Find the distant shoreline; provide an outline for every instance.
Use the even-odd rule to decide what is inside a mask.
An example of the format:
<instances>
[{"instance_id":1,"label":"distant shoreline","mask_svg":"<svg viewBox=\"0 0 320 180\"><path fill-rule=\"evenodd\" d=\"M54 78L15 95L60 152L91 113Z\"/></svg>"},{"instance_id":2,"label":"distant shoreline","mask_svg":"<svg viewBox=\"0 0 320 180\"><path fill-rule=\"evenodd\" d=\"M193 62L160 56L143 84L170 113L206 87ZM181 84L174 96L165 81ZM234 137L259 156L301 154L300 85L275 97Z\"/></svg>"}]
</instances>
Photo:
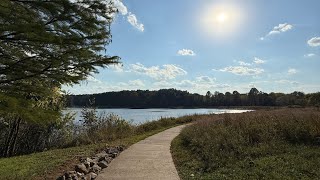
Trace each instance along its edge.
<instances>
[{"instance_id":1,"label":"distant shoreline","mask_svg":"<svg viewBox=\"0 0 320 180\"><path fill-rule=\"evenodd\" d=\"M220 106L216 107L212 106L202 107L180 107L182 106L176 107L119 107L101 106L98 106L94 107L88 107L87 108L106 109L231 109L248 110L267 109L274 109L285 108L287 107L271 106ZM76 106L71 106L69 107L66 108L85 108L87 107Z\"/></svg>"}]
</instances>

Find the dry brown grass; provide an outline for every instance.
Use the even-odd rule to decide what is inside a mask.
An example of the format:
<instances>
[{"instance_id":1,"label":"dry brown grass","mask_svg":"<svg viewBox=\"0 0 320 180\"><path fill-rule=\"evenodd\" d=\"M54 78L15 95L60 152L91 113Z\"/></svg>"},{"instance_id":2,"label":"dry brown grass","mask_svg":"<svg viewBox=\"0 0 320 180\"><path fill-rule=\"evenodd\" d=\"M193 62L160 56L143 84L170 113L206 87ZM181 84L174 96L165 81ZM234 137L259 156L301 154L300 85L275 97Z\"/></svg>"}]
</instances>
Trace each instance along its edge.
<instances>
[{"instance_id":1,"label":"dry brown grass","mask_svg":"<svg viewBox=\"0 0 320 180\"><path fill-rule=\"evenodd\" d=\"M319 142L320 134L320 110L311 108L263 110L240 114L230 114L207 116L193 125L185 128L177 139L173 142L173 152L178 169L182 177L186 178L193 173L198 178L210 177L211 178L218 177L225 179L224 177L244 179L249 178L277 178L281 177L302 178L313 178L318 177L320 165L316 162L320 160ZM284 172L279 172L272 175L278 169L283 169ZM277 157L282 160L276 162ZM293 173L287 173L293 170ZM299 159L300 162L295 162ZM264 168L268 169L267 172Z\"/></svg>"}]
</instances>

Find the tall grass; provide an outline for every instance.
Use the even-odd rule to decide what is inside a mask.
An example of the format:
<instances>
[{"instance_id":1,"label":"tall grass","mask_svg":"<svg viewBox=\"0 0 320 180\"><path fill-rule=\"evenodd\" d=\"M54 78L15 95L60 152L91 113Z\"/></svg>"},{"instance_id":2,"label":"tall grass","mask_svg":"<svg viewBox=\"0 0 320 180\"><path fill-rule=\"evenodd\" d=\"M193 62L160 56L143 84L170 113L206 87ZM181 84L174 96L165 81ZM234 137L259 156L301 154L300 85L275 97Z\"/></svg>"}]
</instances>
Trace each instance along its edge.
<instances>
[{"instance_id":1,"label":"tall grass","mask_svg":"<svg viewBox=\"0 0 320 180\"><path fill-rule=\"evenodd\" d=\"M314 174L315 168L320 168L319 162L316 166L312 165L315 161L320 160L320 111L315 109L282 109L280 110L263 110L240 114L229 114L209 116L184 129L179 136L173 143L173 151L178 168L183 177L189 177L188 173L192 172L196 174L201 178L213 175L216 177L230 177L254 178L268 177L268 171L261 171L262 166L269 167L276 165L268 158L280 157L286 160L278 165L280 167L274 167L273 170L284 168L295 169L309 175L305 177L316 177ZM295 165L295 159L304 160L299 164ZM280 177L281 173L277 173L276 177ZM191 159L181 153L187 154ZM261 166L256 166L259 162ZM315 158L310 161L309 158ZM306 150L300 151L302 149Z\"/></svg>"},{"instance_id":2,"label":"tall grass","mask_svg":"<svg viewBox=\"0 0 320 180\"><path fill-rule=\"evenodd\" d=\"M152 131L164 129L178 125L188 123L193 121L201 115L188 116L177 118L162 118L158 120L146 122L138 125L124 119L117 115L113 114L98 114L95 109L84 108L82 112L82 118L79 125L74 125L74 128L72 140L65 143L65 147L75 146L103 142L114 141L114 140L127 138L132 136L144 134Z\"/></svg>"}]
</instances>

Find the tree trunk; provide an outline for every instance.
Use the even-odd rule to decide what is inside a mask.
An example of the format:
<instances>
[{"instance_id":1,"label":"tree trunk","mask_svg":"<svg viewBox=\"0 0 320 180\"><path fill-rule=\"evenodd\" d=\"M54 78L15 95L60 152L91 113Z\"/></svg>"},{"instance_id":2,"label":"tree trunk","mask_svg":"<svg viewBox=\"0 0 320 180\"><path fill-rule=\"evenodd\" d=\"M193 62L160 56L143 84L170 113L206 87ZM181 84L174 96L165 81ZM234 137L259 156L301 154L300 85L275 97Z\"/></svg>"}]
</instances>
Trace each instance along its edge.
<instances>
[{"instance_id":1,"label":"tree trunk","mask_svg":"<svg viewBox=\"0 0 320 180\"><path fill-rule=\"evenodd\" d=\"M17 120L16 127L12 142L11 147L9 150L9 151L8 155L11 156L13 156L15 152L15 149L18 136L20 126L21 122L21 118L19 117Z\"/></svg>"},{"instance_id":2,"label":"tree trunk","mask_svg":"<svg viewBox=\"0 0 320 180\"><path fill-rule=\"evenodd\" d=\"M18 119L14 121L12 125L8 136L6 140L4 149L2 153L2 156L5 157L9 157L13 155L17 139L20 125L21 121L21 118L18 118Z\"/></svg>"}]
</instances>

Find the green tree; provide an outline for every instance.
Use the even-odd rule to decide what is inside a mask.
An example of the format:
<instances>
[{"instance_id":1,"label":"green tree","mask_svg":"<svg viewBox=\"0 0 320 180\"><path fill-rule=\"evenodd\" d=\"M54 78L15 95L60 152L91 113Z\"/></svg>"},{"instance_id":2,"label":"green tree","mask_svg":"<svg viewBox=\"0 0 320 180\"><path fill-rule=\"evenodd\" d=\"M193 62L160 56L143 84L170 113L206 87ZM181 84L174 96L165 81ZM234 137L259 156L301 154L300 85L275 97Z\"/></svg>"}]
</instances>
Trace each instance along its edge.
<instances>
[{"instance_id":1,"label":"green tree","mask_svg":"<svg viewBox=\"0 0 320 180\"><path fill-rule=\"evenodd\" d=\"M98 67L105 67L110 64L118 63L119 57L106 55L106 47L111 41L110 25L117 10L111 2L106 3L99 0L60 0L56 1L50 0L0 0L0 7L0 116L0 123L4 124L7 128L7 132L0 132L3 139L5 139L4 145L0 144L3 156L10 156L15 154L17 138L21 128L20 124L24 122L42 124L46 119L49 123L60 118L61 102L58 97L61 93L60 88L62 84L69 84L76 83L83 80L91 74L97 72Z\"/></svg>"},{"instance_id":2,"label":"green tree","mask_svg":"<svg viewBox=\"0 0 320 180\"><path fill-rule=\"evenodd\" d=\"M104 67L109 64L118 62L118 57L105 55L106 47L111 41L110 25L113 17L116 10L111 3L103 3L102 1L80 0L77 2L72 2L68 0L51 1L33 0L2 0L0 6L0 87L2 91L17 90L24 90L34 85L29 82L35 79L39 79L59 85L66 83L76 83L80 80L84 79L93 72L97 72L97 67Z\"/></svg>"}]
</instances>

